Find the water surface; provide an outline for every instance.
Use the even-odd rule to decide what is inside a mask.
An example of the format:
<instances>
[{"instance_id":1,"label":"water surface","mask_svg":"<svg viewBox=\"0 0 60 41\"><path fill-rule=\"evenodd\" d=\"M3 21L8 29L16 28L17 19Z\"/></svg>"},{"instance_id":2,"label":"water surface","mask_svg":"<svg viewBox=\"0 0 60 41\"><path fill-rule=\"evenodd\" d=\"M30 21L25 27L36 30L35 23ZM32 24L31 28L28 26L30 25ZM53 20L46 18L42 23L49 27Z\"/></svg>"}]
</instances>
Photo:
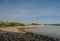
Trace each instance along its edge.
<instances>
[{"instance_id":1,"label":"water surface","mask_svg":"<svg viewBox=\"0 0 60 41\"><path fill-rule=\"evenodd\" d=\"M45 35L58 38L60 39L60 26L46 26L43 28L35 28L25 29L26 31L33 32L33 33Z\"/></svg>"}]
</instances>

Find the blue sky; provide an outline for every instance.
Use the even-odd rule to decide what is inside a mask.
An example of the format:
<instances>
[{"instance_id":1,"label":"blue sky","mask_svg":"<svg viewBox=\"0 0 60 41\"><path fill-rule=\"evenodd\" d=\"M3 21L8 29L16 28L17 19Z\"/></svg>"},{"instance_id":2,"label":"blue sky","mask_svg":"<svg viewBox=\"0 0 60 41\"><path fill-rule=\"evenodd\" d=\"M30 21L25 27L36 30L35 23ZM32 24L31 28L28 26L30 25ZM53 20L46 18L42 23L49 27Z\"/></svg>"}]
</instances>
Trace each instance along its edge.
<instances>
[{"instance_id":1,"label":"blue sky","mask_svg":"<svg viewBox=\"0 0 60 41\"><path fill-rule=\"evenodd\" d=\"M60 0L0 0L0 21L12 21L17 22L30 23L60 23Z\"/></svg>"}]
</instances>

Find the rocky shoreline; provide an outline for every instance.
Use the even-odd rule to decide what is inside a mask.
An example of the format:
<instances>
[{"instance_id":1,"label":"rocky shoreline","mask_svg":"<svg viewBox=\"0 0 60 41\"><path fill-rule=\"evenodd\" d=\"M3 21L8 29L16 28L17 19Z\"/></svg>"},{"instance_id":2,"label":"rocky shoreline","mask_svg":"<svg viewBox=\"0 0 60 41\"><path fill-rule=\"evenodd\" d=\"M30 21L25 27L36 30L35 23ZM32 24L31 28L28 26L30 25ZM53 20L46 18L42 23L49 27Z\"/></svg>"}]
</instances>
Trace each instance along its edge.
<instances>
[{"instance_id":1,"label":"rocky shoreline","mask_svg":"<svg viewBox=\"0 0 60 41\"><path fill-rule=\"evenodd\" d=\"M9 32L1 30L0 31L0 41L60 41L58 39L54 39L54 38L42 35L37 35L29 32L25 33L22 33L18 32L20 33L14 32Z\"/></svg>"}]
</instances>

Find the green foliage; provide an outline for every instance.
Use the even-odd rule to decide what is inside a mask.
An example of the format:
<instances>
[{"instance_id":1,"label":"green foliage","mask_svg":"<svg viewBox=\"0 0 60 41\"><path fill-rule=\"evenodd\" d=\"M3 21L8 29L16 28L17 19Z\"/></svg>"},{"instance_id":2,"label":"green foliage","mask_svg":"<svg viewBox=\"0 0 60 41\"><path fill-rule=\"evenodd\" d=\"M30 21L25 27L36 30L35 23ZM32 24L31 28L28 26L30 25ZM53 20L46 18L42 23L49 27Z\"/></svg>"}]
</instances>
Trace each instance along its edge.
<instances>
[{"instance_id":1,"label":"green foliage","mask_svg":"<svg viewBox=\"0 0 60 41\"><path fill-rule=\"evenodd\" d=\"M26 26L22 23L14 22L0 22L0 27L5 27L16 26Z\"/></svg>"},{"instance_id":2,"label":"green foliage","mask_svg":"<svg viewBox=\"0 0 60 41\"><path fill-rule=\"evenodd\" d=\"M48 25L56 26L60 26L60 24L50 24Z\"/></svg>"},{"instance_id":3,"label":"green foliage","mask_svg":"<svg viewBox=\"0 0 60 41\"><path fill-rule=\"evenodd\" d=\"M43 24L46 25L56 26L60 26L60 24ZM33 23L30 25L43 25L41 24Z\"/></svg>"},{"instance_id":4,"label":"green foliage","mask_svg":"<svg viewBox=\"0 0 60 41\"><path fill-rule=\"evenodd\" d=\"M60 26L60 24L43 24L45 25L56 26Z\"/></svg>"},{"instance_id":5,"label":"green foliage","mask_svg":"<svg viewBox=\"0 0 60 41\"><path fill-rule=\"evenodd\" d=\"M42 24L35 23L30 24L33 25L40 25Z\"/></svg>"}]
</instances>

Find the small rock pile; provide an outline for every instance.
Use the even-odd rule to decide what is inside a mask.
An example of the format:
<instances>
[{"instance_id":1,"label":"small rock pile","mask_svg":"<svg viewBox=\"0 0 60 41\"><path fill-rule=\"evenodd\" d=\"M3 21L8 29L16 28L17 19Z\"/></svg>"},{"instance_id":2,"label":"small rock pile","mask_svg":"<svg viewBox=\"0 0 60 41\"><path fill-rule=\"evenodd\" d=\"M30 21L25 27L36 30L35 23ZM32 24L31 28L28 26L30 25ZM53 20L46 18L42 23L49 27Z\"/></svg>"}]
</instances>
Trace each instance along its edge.
<instances>
[{"instance_id":1,"label":"small rock pile","mask_svg":"<svg viewBox=\"0 0 60 41\"><path fill-rule=\"evenodd\" d=\"M54 39L50 37L41 35L38 35L28 32L24 34L22 33L12 32L8 32L1 30L0 31L0 41L60 41L58 39Z\"/></svg>"}]
</instances>

